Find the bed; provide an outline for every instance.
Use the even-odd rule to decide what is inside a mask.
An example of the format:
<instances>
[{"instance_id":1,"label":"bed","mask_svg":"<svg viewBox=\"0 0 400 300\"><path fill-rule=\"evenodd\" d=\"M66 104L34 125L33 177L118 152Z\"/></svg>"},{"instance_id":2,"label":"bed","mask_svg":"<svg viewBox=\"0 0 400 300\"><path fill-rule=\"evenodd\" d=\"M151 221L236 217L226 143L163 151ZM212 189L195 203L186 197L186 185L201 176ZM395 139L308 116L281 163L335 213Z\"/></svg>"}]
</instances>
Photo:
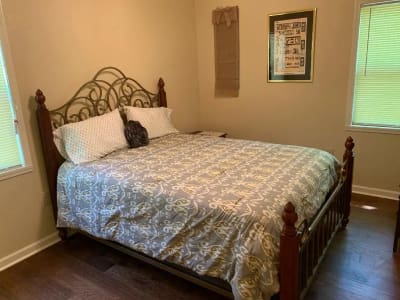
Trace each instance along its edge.
<instances>
[{"instance_id":1,"label":"bed","mask_svg":"<svg viewBox=\"0 0 400 300\"><path fill-rule=\"evenodd\" d=\"M346 226L349 220L353 162L353 139L347 137L342 164L326 152L311 148L179 133L173 133L153 139L148 146L132 149L120 149L100 159L82 164L65 163L54 143L53 131L61 126L105 114L115 109L131 106L146 107L167 107L163 79L158 80L158 93L152 93L116 68L108 67L100 70L93 79L85 83L65 105L50 111L46 108L44 95L39 89L36 93L37 115L51 198L60 238L66 239L69 229L82 231L99 240L143 260L226 296L238 299L268 299L274 295L282 299L298 299L304 296L319 264L336 231Z\"/></svg>"}]
</instances>

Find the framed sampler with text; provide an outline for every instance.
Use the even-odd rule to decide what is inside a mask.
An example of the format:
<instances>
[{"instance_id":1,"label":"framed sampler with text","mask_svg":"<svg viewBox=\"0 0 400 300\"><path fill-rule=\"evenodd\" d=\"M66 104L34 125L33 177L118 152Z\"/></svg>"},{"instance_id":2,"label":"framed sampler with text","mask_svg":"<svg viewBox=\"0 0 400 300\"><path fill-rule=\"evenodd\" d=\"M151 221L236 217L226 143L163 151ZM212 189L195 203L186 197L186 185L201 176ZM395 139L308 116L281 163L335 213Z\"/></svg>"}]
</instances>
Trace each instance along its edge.
<instances>
[{"instance_id":1,"label":"framed sampler with text","mask_svg":"<svg viewBox=\"0 0 400 300\"><path fill-rule=\"evenodd\" d=\"M313 67L314 45L315 33L316 13L316 9L292 12L270 15L269 20L268 74L268 82L312 82L313 78Z\"/></svg>"}]
</instances>

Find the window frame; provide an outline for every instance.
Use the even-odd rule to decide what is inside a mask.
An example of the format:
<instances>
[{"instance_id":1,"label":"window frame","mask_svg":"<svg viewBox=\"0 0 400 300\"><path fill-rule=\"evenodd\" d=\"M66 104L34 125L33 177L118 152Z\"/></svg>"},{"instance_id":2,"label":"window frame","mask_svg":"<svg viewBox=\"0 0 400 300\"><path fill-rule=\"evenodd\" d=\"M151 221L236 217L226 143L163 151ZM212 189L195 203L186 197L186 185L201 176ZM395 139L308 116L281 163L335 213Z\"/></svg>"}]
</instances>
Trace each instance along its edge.
<instances>
[{"instance_id":1,"label":"window frame","mask_svg":"<svg viewBox=\"0 0 400 300\"><path fill-rule=\"evenodd\" d=\"M11 53L9 45L6 25L1 0L0 1L0 37L7 76L10 92L12 99L11 103L14 111L15 116L18 121L17 125L18 127L18 133L24 159L24 165L19 167L12 168L4 170L0 170L0 181L6 179L27 173L33 170L30 150L29 147L25 124L21 109L21 105L19 93L13 66Z\"/></svg>"},{"instance_id":2,"label":"window frame","mask_svg":"<svg viewBox=\"0 0 400 300\"><path fill-rule=\"evenodd\" d=\"M400 129L398 128L383 127L363 125L356 125L352 124L353 112L353 105L354 89L355 79L356 65L358 45L359 31L360 19L360 14L362 5L369 4L379 4L399 2L399 0L356 0L354 10L352 38L352 42L350 58L350 72L348 90L348 97L346 113L346 122L345 126L347 130L351 131L368 132L376 133L393 134L400 134Z\"/></svg>"}]
</instances>

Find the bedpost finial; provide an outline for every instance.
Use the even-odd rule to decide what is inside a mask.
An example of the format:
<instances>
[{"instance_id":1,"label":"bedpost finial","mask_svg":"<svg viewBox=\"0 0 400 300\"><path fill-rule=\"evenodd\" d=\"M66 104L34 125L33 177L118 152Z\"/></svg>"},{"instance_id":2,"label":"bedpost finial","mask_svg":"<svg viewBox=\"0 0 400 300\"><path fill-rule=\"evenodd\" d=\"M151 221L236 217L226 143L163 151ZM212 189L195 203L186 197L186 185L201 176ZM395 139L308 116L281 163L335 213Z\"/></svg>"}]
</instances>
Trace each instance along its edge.
<instances>
[{"instance_id":1,"label":"bedpost finial","mask_svg":"<svg viewBox=\"0 0 400 300\"><path fill-rule=\"evenodd\" d=\"M288 235L295 235L296 231L295 224L298 218L294 205L290 202L288 202L285 206L282 214L282 218L285 224L283 230L283 234Z\"/></svg>"},{"instance_id":2,"label":"bedpost finial","mask_svg":"<svg viewBox=\"0 0 400 300\"><path fill-rule=\"evenodd\" d=\"M352 151L354 147L354 142L352 137L350 136L348 136L345 143L345 146L347 150Z\"/></svg>"},{"instance_id":3,"label":"bedpost finial","mask_svg":"<svg viewBox=\"0 0 400 300\"><path fill-rule=\"evenodd\" d=\"M36 94L35 98L36 102L40 105L43 105L44 104L46 99L43 93L39 88L36 92Z\"/></svg>"},{"instance_id":4,"label":"bedpost finial","mask_svg":"<svg viewBox=\"0 0 400 300\"><path fill-rule=\"evenodd\" d=\"M163 79L160 77L158 83L159 90L160 89L164 89L165 84Z\"/></svg>"},{"instance_id":5,"label":"bedpost finial","mask_svg":"<svg viewBox=\"0 0 400 300\"><path fill-rule=\"evenodd\" d=\"M159 105L163 107L167 107L167 104L166 93L164 89L165 84L163 79L160 76L158 83L158 87Z\"/></svg>"},{"instance_id":6,"label":"bedpost finial","mask_svg":"<svg viewBox=\"0 0 400 300\"><path fill-rule=\"evenodd\" d=\"M349 157L353 157L353 149L355 145L354 142L353 138L350 136L348 136L345 142L345 151L343 157L343 161L346 161Z\"/></svg>"}]
</instances>

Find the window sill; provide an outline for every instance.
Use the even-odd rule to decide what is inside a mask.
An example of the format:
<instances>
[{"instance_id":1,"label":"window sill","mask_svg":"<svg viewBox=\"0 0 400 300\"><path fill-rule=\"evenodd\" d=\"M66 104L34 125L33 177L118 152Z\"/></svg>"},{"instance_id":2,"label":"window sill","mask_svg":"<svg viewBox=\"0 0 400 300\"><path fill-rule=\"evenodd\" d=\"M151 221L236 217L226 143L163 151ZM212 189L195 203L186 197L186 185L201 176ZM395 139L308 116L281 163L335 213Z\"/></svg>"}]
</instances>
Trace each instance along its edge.
<instances>
[{"instance_id":1,"label":"window sill","mask_svg":"<svg viewBox=\"0 0 400 300\"><path fill-rule=\"evenodd\" d=\"M347 125L346 128L347 131L363 132L368 133L366 132L372 133L389 134L400 135L400 129L395 129L378 127L366 126Z\"/></svg>"},{"instance_id":2,"label":"window sill","mask_svg":"<svg viewBox=\"0 0 400 300\"><path fill-rule=\"evenodd\" d=\"M23 167L22 167L4 171L0 171L0 181L24 174L28 173L33 171L33 170L32 166L28 165Z\"/></svg>"}]
</instances>

